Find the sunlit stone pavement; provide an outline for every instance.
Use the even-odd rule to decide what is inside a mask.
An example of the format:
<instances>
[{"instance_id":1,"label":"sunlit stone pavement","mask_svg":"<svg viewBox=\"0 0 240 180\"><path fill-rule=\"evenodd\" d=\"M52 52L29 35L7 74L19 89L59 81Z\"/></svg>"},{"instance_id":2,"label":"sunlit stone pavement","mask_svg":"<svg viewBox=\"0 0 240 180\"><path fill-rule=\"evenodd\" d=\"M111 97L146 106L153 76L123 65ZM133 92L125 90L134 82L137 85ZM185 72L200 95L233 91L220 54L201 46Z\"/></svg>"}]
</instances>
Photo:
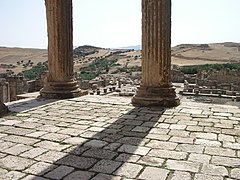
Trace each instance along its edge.
<instances>
[{"instance_id":1,"label":"sunlit stone pavement","mask_svg":"<svg viewBox=\"0 0 240 180\"><path fill-rule=\"evenodd\" d=\"M180 106L168 109L160 108L135 107L130 104L130 98L103 96L86 96L78 98L57 101L29 99L9 104L11 110L16 112L0 119L0 179L31 179L42 180L46 179L87 180L125 180L129 179L170 180L223 180L240 179L240 108L233 106L229 106L198 103L183 99Z\"/></svg>"}]
</instances>

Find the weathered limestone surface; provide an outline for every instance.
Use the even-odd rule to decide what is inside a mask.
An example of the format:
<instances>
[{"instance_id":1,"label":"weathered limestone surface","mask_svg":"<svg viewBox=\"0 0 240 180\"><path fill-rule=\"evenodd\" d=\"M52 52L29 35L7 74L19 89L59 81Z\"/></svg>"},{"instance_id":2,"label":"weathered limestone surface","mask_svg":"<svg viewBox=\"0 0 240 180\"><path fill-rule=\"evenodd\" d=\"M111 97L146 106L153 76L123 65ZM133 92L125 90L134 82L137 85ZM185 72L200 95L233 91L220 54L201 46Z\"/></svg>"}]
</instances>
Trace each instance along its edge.
<instances>
[{"instance_id":1,"label":"weathered limestone surface","mask_svg":"<svg viewBox=\"0 0 240 180\"><path fill-rule=\"evenodd\" d=\"M79 96L81 92L74 78L73 65L73 38L72 11L72 0L45 0L46 10L47 15L48 37L48 66L49 70L44 87L41 91L41 96L48 98L67 98Z\"/></svg>"},{"instance_id":2,"label":"weathered limestone surface","mask_svg":"<svg viewBox=\"0 0 240 180\"><path fill-rule=\"evenodd\" d=\"M51 102L43 100L47 103L37 106L33 100L32 105L25 103L16 102L15 106L8 105L11 111L18 111L18 113L10 114L0 119L0 179L85 179L89 180L110 179L143 179L150 180L154 179L169 180L175 180L240 179L240 115L239 108L235 106L199 103L183 98L180 106L166 109L161 107L134 107L128 98L99 96L90 95L81 97ZM25 107L29 108L21 111Z\"/></svg>"},{"instance_id":3,"label":"weathered limestone surface","mask_svg":"<svg viewBox=\"0 0 240 180\"><path fill-rule=\"evenodd\" d=\"M179 100L176 96L175 90L170 81L171 60L171 0L143 0L142 3L142 82L136 96L132 100L133 104L140 105L152 105L171 106L175 106L179 105Z\"/></svg>"}]
</instances>

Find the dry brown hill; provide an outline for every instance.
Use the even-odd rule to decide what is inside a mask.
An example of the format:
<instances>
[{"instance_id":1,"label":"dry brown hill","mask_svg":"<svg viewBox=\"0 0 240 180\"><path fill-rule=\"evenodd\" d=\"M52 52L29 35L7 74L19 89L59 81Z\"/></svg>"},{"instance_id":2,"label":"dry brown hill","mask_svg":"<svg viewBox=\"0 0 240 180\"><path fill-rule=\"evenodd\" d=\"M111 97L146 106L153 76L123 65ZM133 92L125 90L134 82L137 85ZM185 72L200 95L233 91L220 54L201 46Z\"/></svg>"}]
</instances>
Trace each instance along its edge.
<instances>
[{"instance_id":1,"label":"dry brown hill","mask_svg":"<svg viewBox=\"0 0 240 180\"><path fill-rule=\"evenodd\" d=\"M228 43L203 44L184 44L176 46L172 48L172 63L178 65L182 66L185 65L196 65L205 64L226 63L240 63L240 44L236 43L226 42Z\"/></svg>"},{"instance_id":2,"label":"dry brown hill","mask_svg":"<svg viewBox=\"0 0 240 180\"><path fill-rule=\"evenodd\" d=\"M32 61L34 66L35 65L39 62L43 62L47 60L47 50L45 49L39 49L21 48L12 48L0 47L0 72L4 72L7 70L5 69L10 69L14 71L16 73L18 73L25 69L29 69L30 67L25 68L22 66L30 60ZM12 64L13 66L17 66L14 68L9 68L6 66L10 66ZM19 66L18 62L21 62Z\"/></svg>"},{"instance_id":3,"label":"dry brown hill","mask_svg":"<svg viewBox=\"0 0 240 180\"><path fill-rule=\"evenodd\" d=\"M228 43L204 44L184 44L176 46L172 48L172 63L180 66L189 65L209 64L220 63L240 63L240 44L236 43L226 42ZM47 59L47 49L12 48L0 47L0 72L6 72L7 69L10 69L16 73L20 72L27 69L31 69L31 66L24 67L24 63L25 65L30 59L34 66L39 62L45 62ZM118 63L123 66L127 64L128 67L141 65L141 50L126 52L128 51L124 51L117 56L116 57L114 53L122 50L106 49L100 48L92 46L83 46L75 49L75 68L74 66L75 71L78 71L80 67L90 63L98 58L109 57L118 58Z\"/></svg>"}]
</instances>

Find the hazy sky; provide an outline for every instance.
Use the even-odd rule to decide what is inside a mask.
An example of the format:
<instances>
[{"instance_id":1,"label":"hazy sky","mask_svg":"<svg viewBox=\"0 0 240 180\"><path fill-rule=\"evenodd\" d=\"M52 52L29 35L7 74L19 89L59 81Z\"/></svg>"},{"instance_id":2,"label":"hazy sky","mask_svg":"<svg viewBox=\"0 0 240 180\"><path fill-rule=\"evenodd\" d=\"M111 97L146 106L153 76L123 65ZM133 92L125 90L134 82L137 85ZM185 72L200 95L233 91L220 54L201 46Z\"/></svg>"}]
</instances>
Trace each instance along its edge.
<instances>
[{"instance_id":1,"label":"hazy sky","mask_svg":"<svg viewBox=\"0 0 240 180\"><path fill-rule=\"evenodd\" d=\"M73 0L74 43L74 46L85 45L93 45L103 47L120 47L141 44L141 0ZM172 0L172 46L184 43L206 43L231 41L236 42L240 42L240 23L239 19L240 15L240 0ZM44 0L0 0L0 46L22 47L47 48L47 33Z\"/></svg>"}]
</instances>

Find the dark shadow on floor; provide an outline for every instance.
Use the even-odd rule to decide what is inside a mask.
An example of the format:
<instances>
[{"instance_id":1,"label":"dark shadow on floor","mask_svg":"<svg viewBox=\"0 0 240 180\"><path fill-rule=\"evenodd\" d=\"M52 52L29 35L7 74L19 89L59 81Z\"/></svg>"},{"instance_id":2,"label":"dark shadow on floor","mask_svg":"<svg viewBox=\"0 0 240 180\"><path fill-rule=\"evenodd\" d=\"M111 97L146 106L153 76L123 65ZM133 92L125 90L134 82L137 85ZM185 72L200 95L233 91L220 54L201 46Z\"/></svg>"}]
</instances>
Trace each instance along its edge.
<instances>
[{"instance_id":1,"label":"dark shadow on floor","mask_svg":"<svg viewBox=\"0 0 240 180\"><path fill-rule=\"evenodd\" d=\"M67 147L60 152L54 150L38 156L35 160L40 161L44 161L46 164L49 163L46 168L36 175L38 177L33 177L34 180L40 180L41 178L52 179L65 179L69 180L76 179L83 180L87 179L100 180L112 180L119 171L119 168L123 167L124 164L142 160L143 156L150 150L148 148L143 146L149 141L147 137L151 129L156 126L165 110L164 108L159 107L155 108L141 107L135 107L123 105L122 111L120 105L115 105L107 106L105 107L113 110L104 111L104 106L101 106L101 103L91 103L102 109L102 112L86 106L84 110L88 115L79 113L77 114L79 121L72 123L78 126L82 126L84 130L78 130L83 132L79 135L72 133L70 138L68 138L60 142L56 140L56 143L63 145L72 144L72 147ZM66 127L57 132L65 134L68 128ZM67 101L73 103L75 101ZM67 114L64 118L68 118ZM70 117L68 122L71 122ZM129 109L126 111L123 109ZM86 129L83 127L89 127ZM96 118L91 118L92 116Z\"/></svg>"},{"instance_id":2,"label":"dark shadow on floor","mask_svg":"<svg viewBox=\"0 0 240 180\"><path fill-rule=\"evenodd\" d=\"M14 101L6 103L5 104L8 108L10 112L17 112L17 113L29 110L41 106L54 102L59 101L56 99L46 99L39 97L35 98L31 98L23 99L16 101Z\"/></svg>"}]
</instances>

